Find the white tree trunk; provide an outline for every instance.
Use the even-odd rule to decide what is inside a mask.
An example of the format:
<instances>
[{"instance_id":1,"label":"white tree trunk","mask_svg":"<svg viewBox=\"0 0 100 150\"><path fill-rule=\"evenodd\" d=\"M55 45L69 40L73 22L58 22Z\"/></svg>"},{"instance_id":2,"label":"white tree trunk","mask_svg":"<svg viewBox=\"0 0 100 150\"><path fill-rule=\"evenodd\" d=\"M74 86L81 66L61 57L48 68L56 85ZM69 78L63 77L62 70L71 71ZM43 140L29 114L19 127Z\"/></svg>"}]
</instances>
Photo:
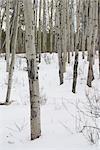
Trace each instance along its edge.
<instances>
[{"instance_id":1,"label":"white tree trunk","mask_svg":"<svg viewBox=\"0 0 100 150\"><path fill-rule=\"evenodd\" d=\"M57 21L57 28L56 31L57 29L56 35L57 33L57 45L58 57L59 67L59 71L60 85L63 84L63 56L62 55L63 51L62 36L62 0L59 0L57 3L57 11L56 9L57 13L57 19L56 17Z\"/></svg>"},{"instance_id":2,"label":"white tree trunk","mask_svg":"<svg viewBox=\"0 0 100 150\"><path fill-rule=\"evenodd\" d=\"M25 23L26 39L26 44L25 42L26 46L27 57L28 73L29 83L30 97L30 102L31 112L30 116L31 128L31 140L33 140L40 137L41 133L40 122L40 105L39 92L39 88L38 73L36 60L36 56L35 39L35 23L33 14L32 1L30 0L26 0L22 1L24 2L24 9Z\"/></svg>"},{"instance_id":3,"label":"white tree trunk","mask_svg":"<svg viewBox=\"0 0 100 150\"><path fill-rule=\"evenodd\" d=\"M9 72L9 67L10 61L9 63L10 55L10 11L9 13L10 4L9 0L6 0L6 71Z\"/></svg>"},{"instance_id":4,"label":"white tree trunk","mask_svg":"<svg viewBox=\"0 0 100 150\"><path fill-rule=\"evenodd\" d=\"M42 23L41 25L41 20L42 14L41 16L42 8L42 0L40 0L39 5L39 25L38 38L38 44L39 58L39 62L41 62L41 31L42 33L41 27Z\"/></svg>"},{"instance_id":5,"label":"white tree trunk","mask_svg":"<svg viewBox=\"0 0 100 150\"><path fill-rule=\"evenodd\" d=\"M14 27L15 27L13 31L13 45L11 62L9 70L8 85L6 99L6 103L9 103L10 99L12 84L12 80L14 68L15 60L16 47L17 41L18 26L19 16L19 2L17 2L17 0L16 1L15 9L15 13L14 16L15 14L14 21Z\"/></svg>"},{"instance_id":6,"label":"white tree trunk","mask_svg":"<svg viewBox=\"0 0 100 150\"><path fill-rule=\"evenodd\" d=\"M53 0L51 0L51 11L50 24L50 51L52 54L53 50Z\"/></svg>"},{"instance_id":7,"label":"white tree trunk","mask_svg":"<svg viewBox=\"0 0 100 150\"><path fill-rule=\"evenodd\" d=\"M43 52L46 52L47 48L47 33L46 26L47 28L46 23L46 2L47 1L43 0Z\"/></svg>"},{"instance_id":8,"label":"white tree trunk","mask_svg":"<svg viewBox=\"0 0 100 150\"><path fill-rule=\"evenodd\" d=\"M98 51L99 59L99 78L100 76L100 0L98 3L98 50L99 52Z\"/></svg>"},{"instance_id":9,"label":"white tree trunk","mask_svg":"<svg viewBox=\"0 0 100 150\"><path fill-rule=\"evenodd\" d=\"M73 70L73 79L72 92L75 93L76 93L76 87L78 75L78 62L79 54L80 40L80 18L81 6L81 2L80 1L82 0L76 0L76 4L77 8L76 13L77 11L76 16L77 25L76 23L77 26L76 39L76 43L75 46L76 44L75 53L74 67Z\"/></svg>"}]
</instances>

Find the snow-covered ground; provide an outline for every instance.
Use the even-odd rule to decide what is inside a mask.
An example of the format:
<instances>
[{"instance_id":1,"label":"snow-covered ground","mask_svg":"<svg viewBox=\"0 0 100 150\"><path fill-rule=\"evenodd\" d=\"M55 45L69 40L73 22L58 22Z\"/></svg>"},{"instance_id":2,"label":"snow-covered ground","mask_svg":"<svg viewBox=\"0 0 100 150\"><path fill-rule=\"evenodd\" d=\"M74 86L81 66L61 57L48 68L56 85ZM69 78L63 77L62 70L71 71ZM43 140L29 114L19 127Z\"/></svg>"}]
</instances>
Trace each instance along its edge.
<instances>
[{"instance_id":1,"label":"snow-covered ground","mask_svg":"<svg viewBox=\"0 0 100 150\"><path fill-rule=\"evenodd\" d=\"M100 82L98 66L98 60L96 55L95 66L94 64L95 79L93 82L93 90L87 88L86 84L88 64L86 59L81 61L81 53L80 56L80 61L79 63L78 74L77 93L75 94L71 93L72 87L73 67L74 59L72 59L70 64L67 64L66 68L66 72L64 75L64 84L60 86L59 84L58 67L58 63L57 54L43 54L42 57L42 61L40 65L39 74L40 91L41 101L41 120L42 134L40 138L34 141L30 141L30 114L29 101L28 80L26 68L26 62L25 58L20 58L18 55L16 59L16 64L13 79L13 86L11 96L11 100L13 100L12 104L8 106L0 106L0 150L58 150L100 150L100 144L93 145L88 142L82 133L77 133L77 120L75 116L77 115L77 110L74 104L78 101L85 101L86 97L85 93L87 91L92 93L94 89L100 95ZM0 102L4 101L6 96L7 82L6 64L4 58L5 57L0 57Z\"/></svg>"}]
</instances>

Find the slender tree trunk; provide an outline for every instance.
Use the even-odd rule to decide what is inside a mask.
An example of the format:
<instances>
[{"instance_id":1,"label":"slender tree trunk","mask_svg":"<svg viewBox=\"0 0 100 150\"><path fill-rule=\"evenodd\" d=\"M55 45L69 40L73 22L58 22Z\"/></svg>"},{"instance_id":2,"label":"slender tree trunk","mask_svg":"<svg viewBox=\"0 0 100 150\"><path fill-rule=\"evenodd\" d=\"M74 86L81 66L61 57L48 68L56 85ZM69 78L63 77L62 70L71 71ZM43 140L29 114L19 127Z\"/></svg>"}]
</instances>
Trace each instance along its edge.
<instances>
[{"instance_id":1,"label":"slender tree trunk","mask_svg":"<svg viewBox=\"0 0 100 150\"><path fill-rule=\"evenodd\" d=\"M35 27L35 43L36 51L38 54L38 44L37 39L38 41L37 36L37 30L38 32L37 27L37 13L38 1L37 0L33 0L34 2L33 1L33 6L34 12L33 10L34 15Z\"/></svg>"},{"instance_id":2,"label":"slender tree trunk","mask_svg":"<svg viewBox=\"0 0 100 150\"><path fill-rule=\"evenodd\" d=\"M38 44L39 58L39 62L41 62L41 31L42 33L41 27L42 23L41 25L41 20L42 14L41 16L42 8L42 0L40 0L39 5L39 25L38 38Z\"/></svg>"},{"instance_id":3,"label":"slender tree trunk","mask_svg":"<svg viewBox=\"0 0 100 150\"><path fill-rule=\"evenodd\" d=\"M98 1L98 48L99 60L99 77L100 75L100 1Z\"/></svg>"},{"instance_id":4,"label":"slender tree trunk","mask_svg":"<svg viewBox=\"0 0 100 150\"><path fill-rule=\"evenodd\" d=\"M74 11L74 0L71 0L71 17L70 18L71 22L71 26L70 24L71 28L71 32L70 30L71 34L70 32L71 38L71 42L70 40L71 46L72 57L74 54L74 31L75 31L74 27L75 29L74 24L75 20L74 19L75 16Z\"/></svg>"},{"instance_id":5,"label":"slender tree trunk","mask_svg":"<svg viewBox=\"0 0 100 150\"><path fill-rule=\"evenodd\" d=\"M69 0L65 0L67 1L66 5L67 3L67 31L68 29L67 34L67 44L68 58L68 63L70 63L70 9Z\"/></svg>"},{"instance_id":6,"label":"slender tree trunk","mask_svg":"<svg viewBox=\"0 0 100 150\"><path fill-rule=\"evenodd\" d=\"M73 67L74 72L73 73L73 81L72 92L75 93L76 93L76 88L77 80L78 72L77 74L78 64L78 59L79 55L77 51L75 54L74 69Z\"/></svg>"},{"instance_id":7,"label":"slender tree trunk","mask_svg":"<svg viewBox=\"0 0 100 150\"><path fill-rule=\"evenodd\" d=\"M40 106L39 91L39 87L38 74L38 70L36 60L36 56L35 39L35 23L33 13L34 15L33 11L34 11L32 7L32 1L30 0L26 1L28 0L23 0L24 4L24 10L25 22L26 38L26 44L25 42L26 46L27 59L28 73L29 82L30 98L30 106L31 110L30 114L31 134L31 140L33 140L40 137L41 133L40 120Z\"/></svg>"},{"instance_id":8,"label":"slender tree trunk","mask_svg":"<svg viewBox=\"0 0 100 150\"><path fill-rule=\"evenodd\" d=\"M15 10L15 14L14 27L15 27L13 31L13 45L12 49L13 47L12 54L11 62L9 70L8 85L6 99L6 103L9 103L10 99L12 84L12 80L14 68L15 58L16 49L17 39L18 28L18 24L19 18L18 20L19 16L19 2L17 2L17 0L16 1L16 3L15 8L16 6Z\"/></svg>"},{"instance_id":9,"label":"slender tree trunk","mask_svg":"<svg viewBox=\"0 0 100 150\"><path fill-rule=\"evenodd\" d=\"M9 67L10 61L9 63L10 55L10 13L9 12L10 4L9 0L6 0L6 71L9 72Z\"/></svg>"},{"instance_id":10,"label":"slender tree trunk","mask_svg":"<svg viewBox=\"0 0 100 150\"><path fill-rule=\"evenodd\" d=\"M92 26L93 28L92 23L92 1L88 1L88 11L87 9L88 13L88 21L87 34L87 50L88 54L87 59L89 62L90 58L91 46L92 36L93 32L93 30Z\"/></svg>"},{"instance_id":11,"label":"slender tree trunk","mask_svg":"<svg viewBox=\"0 0 100 150\"><path fill-rule=\"evenodd\" d=\"M43 0L43 52L46 52L47 48L47 36L46 23L46 2L47 1Z\"/></svg>"},{"instance_id":12,"label":"slender tree trunk","mask_svg":"<svg viewBox=\"0 0 100 150\"><path fill-rule=\"evenodd\" d=\"M82 58L84 59L85 58L85 54L86 46L85 47L86 43L86 30L87 26L86 22L87 24L86 19L86 4L85 0L83 1L82 14Z\"/></svg>"},{"instance_id":13,"label":"slender tree trunk","mask_svg":"<svg viewBox=\"0 0 100 150\"><path fill-rule=\"evenodd\" d=\"M80 0L78 1L79 0L76 1L77 11L76 10L77 14L76 18L77 24L77 29L76 38L76 42L75 46L76 44L75 53L74 67L73 70L73 79L72 92L75 93L76 93L76 87L78 75L77 71L78 73L78 62L79 54L80 40L80 18L81 4Z\"/></svg>"},{"instance_id":14,"label":"slender tree trunk","mask_svg":"<svg viewBox=\"0 0 100 150\"><path fill-rule=\"evenodd\" d=\"M60 85L63 84L63 59L62 54L63 50L62 47L63 49L62 44L62 1L60 0L57 2L57 11L56 9L57 13L57 47L58 55L59 67L59 71Z\"/></svg>"},{"instance_id":15,"label":"slender tree trunk","mask_svg":"<svg viewBox=\"0 0 100 150\"><path fill-rule=\"evenodd\" d=\"M67 27L66 26L67 21L66 17L67 19L66 11L67 7L66 6L66 0L62 0L62 26L61 24L62 28L62 47L63 49L62 54L63 68L63 73L67 72L66 71L67 55L67 43L66 45L67 37L67 33L66 35L67 31Z\"/></svg>"},{"instance_id":16,"label":"slender tree trunk","mask_svg":"<svg viewBox=\"0 0 100 150\"><path fill-rule=\"evenodd\" d=\"M91 14L92 23L91 21L92 25L92 28L91 26L92 30L91 33L92 31L91 49L89 49L90 52L89 65L88 73L87 84L89 87L92 87L92 82L94 78L93 67L94 62L94 58L96 47L97 40L98 34L98 0L91 2L91 8L92 16Z\"/></svg>"},{"instance_id":17,"label":"slender tree trunk","mask_svg":"<svg viewBox=\"0 0 100 150\"><path fill-rule=\"evenodd\" d=\"M50 24L50 51L52 54L53 50L53 0L51 0L51 11Z\"/></svg>"}]
</instances>

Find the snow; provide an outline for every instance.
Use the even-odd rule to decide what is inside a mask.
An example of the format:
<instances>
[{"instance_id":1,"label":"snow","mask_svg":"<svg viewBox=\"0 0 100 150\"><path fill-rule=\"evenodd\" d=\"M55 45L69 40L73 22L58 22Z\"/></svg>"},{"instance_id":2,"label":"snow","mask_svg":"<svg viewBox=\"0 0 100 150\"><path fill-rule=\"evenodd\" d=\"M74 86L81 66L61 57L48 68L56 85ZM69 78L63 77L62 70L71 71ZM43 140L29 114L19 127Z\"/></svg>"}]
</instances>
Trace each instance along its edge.
<instances>
[{"instance_id":1,"label":"snow","mask_svg":"<svg viewBox=\"0 0 100 150\"><path fill-rule=\"evenodd\" d=\"M86 100L85 92L88 91L92 93L93 91L86 86L87 72L88 66L87 57L85 60L81 60L81 52L80 55L80 61L78 70L78 74L77 93L75 94L71 93L72 86L73 68L74 58L71 59L71 63L66 65L66 72L64 75L64 84L60 86L59 84L58 67L58 63L57 54L42 54L42 61L39 65L40 69L39 70L39 82L40 86L41 106L41 122L42 134L40 138L34 141L30 141L30 116L29 97L28 82L28 78L26 68L26 62L25 58L21 58L21 56L17 55L16 60L15 69L13 79L13 85L11 95L11 100L13 100L12 104L8 106L0 106L0 150L40 150L95 150L99 150L99 146L100 146L99 142L94 145L90 144L82 134L76 131L76 117L77 112L74 104L79 100L84 101ZM6 72L6 65L3 54L0 58L0 102L3 102L5 100L7 87L7 78L8 74ZM96 56L96 60L94 65L95 79L93 82L93 88L100 93L100 83L97 54Z\"/></svg>"}]
</instances>

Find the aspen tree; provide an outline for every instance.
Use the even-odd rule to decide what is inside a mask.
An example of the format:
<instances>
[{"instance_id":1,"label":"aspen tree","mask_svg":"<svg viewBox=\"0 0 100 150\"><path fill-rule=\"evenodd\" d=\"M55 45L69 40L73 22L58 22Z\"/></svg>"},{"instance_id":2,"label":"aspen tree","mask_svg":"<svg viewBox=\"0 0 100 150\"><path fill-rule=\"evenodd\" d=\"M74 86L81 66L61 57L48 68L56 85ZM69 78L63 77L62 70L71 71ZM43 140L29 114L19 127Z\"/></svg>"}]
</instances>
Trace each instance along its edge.
<instances>
[{"instance_id":1,"label":"aspen tree","mask_svg":"<svg viewBox=\"0 0 100 150\"><path fill-rule=\"evenodd\" d=\"M93 28L92 41L92 46L91 46L93 50L93 63L94 65L96 51L97 42L98 38L97 40L98 34L98 0L94 0L96 1L93 1Z\"/></svg>"},{"instance_id":2,"label":"aspen tree","mask_svg":"<svg viewBox=\"0 0 100 150\"><path fill-rule=\"evenodd\" d=\"M42 9L42 0L40 0L39 3L39 25L38 38L38 44L39 58L39 62L41 62L41 37L42 33L41 35L42 29L41 31L42 20L41 22L42 13L41 15Z\"/></svg>"},{"instance_id":3,"label":"aspen tree","mask_svg":"<svg viewBox=\"0 0 100 150\"><path fill-rule=\"evenodd\" d=\"M47 36L46 23L46 2L47 1L43 0L43 52L46 52L47 48Z\"/></svg>"},{"instance_id":4,"label":"aspen tree","mask_svg":"<svg viewBox=\"0 0 100 150\"><path fill-rule=\"evenodd\" d=\"M85 0L83 1L82 12L82 57L84 60L85 54L85 50L86 46L85 48L86 40L86 7Z\"/></svg>"},{"instance_id":5,"label":"aspen tree","mask_svg":"<svg viewBox=\"0 0 100 150\"><path fill-rule=\"evenodd\" d=\"M93 1L90 1L89 10L90 8L89 15L89 27L88 25L89 34L88 43L89 41L88 46L88 57L89 63L88 72L87 83L87 84L90 88L92 86L92 82L94 78L93 69L93 51L94 41L93 40L94 30L93 26L94 28L94 19L93 21L94 17L93 18L94 14L94 7L93 3L94 5Z\"/></svg>"},{"instance_id":6,"label":"aspen tree","mask_svg":"<svg viewBox=\"0 0 100 150\"><path fill-rule=\"evenodd\" d=\"M13 47L12 52L12 56L9 70L8 85L6 97L6 103L9 103L10 99L12 84L12 80L14 68L15 60L16 47L17 41L18 26L19 16L19 8L20 10L19 5L19 1L16 0L15 7L15 12L14 17L15 15L14 20L14 27L15 27L13 31L13 45L12 49Z\"/></svg>"},{"instance_id":7,"label":"aspen tree","mask_svg":"<svg viewBox=\"0 0 100 150\"><path fill-rule=\"evenodd\" d=\"M54 25L54 31L55 35L54 44L55 42L54 47L54 51L57 52L57 38L58 24L58 17L57 12L58 14L57 10L58 12L57 5L57 0L55 0L55 7L54 20L55 24Z\"/></svg>"},{"instance_id":8,"label":"aspen tree","mask_svg":"<svg viewBox=\"0 0 100 150\"><path fill-rule=\"evenodd\" d=\"M15 21L16 17L15 13L16 15L17 9L16 0L14 0L12 5L13 9L13 11L10 21L10 38L11 50L12 53L14 45L13 40L13 34L15 26Z\"/></svg>"},{"instance_id":9,"label":"aspen tree","mask_svg":"<svg viewBox=\"0 0 100 150\"><path fill-rule=\"evenodd\" d=\"M88 13L88 21L87 34L87 45L88 57L87 58L89 62L91 49L92 33L93 32L92 19L92 0L88 0L88 11L87 9Z\"/></svg>"},{"instance_id":10,"label":"aspen tree","mask_svg":"<svg viewBox=\"0 0 100 150\"><path fill-rule=\"evenodd\" d=\"M33 8L34 12L33 10L34 15L35 27L35 42L36 52L38 52L38 48L37 37L37 13L38 1L37 0L33 0Z\"/></svg>"},{"instance_id":11,"label":"aspen tree","mask_svg":"<svg viewBox=\"0 0 100 150\"><path fill-rule=\"evenodd\" d=\"M51 10L50 23L50 51L52 54L53 50L53 0L51 0Z\"/></svg>"},{"instance_id":12,"label":"aspen tree","mask_svg":"<svg viewBox=\"0 0 100 150\"><path fill-rule=\"evenodd\" d=\"M59 71L60 85L63 84L63 61L62 54L63 50L62 47L63 49L62 44L62 0L58 0L60 1L57 1L57 11L56 9L57 13L57 27L56 25L57 29L56 28L57 32L57 38L56 36L57 40L57 42L56 40L57 44L58 57L59 67Z\"/></svg>"},{"instance_id":13,"label":"aspen tree","mask_svg":"<svg viewBox=\"0 0 100 150\"><path fill-rule=\"evenodd\" d=\"M91 1L92 13L92 18L91 16L92 20L92 32L91 30L92 34L91 47L90 51L89 66L88 73L87 84L90 88L92 86L92 82L94 78L93 69L94 58L96 46L98 33L98 0L94 1Z\"/></svg>"},{"instance_id":14,"label":"aspen tree","mask_svg":"<svg viewBox=\"0 0 100 150\"><path fill-rule=\"evenodd\" d=\"M66 17L67 19L66 12L66 8L67 10L66 5L66 0L62 0L62 11L61 9L62 13L62 30L61 28L62 32L62 55L63 67L62 65L63 69L63 73L66 72L66 68L67 56L67 43L66 45L67 37L67 33L66 35L67 29L66 24L67 22Z\"/></svg>"},{"instance_id":15,"label":"aspen tree","mask_svg":"<svg viewBox=\"0 0 100 150\"><path fill-rule=\"evenodd\" d=\"M66 7L67 11L67 44L68 58L68 63L70 63L70 2L71 1L67 0L66 1L67 9Z\"/></svg>"},{"instance_id":16,"label":"aspen tree","mask_svg":"<svg viewBox=\"0 0 100 150\"><path fill-rule=\"evenodd\" d=\"M91 11L90 12L89 21L91 18L90 26L88 26L88 30L90 30L89 36L87 40L89 43L87 43L88 48L87 46L88 54L88 58L89 64L88 71L87 84L90 88L92 86L92 82L94 78L93 71L93 50L92 46L93 46L92 36L93 32L92 34L93 30L93 24L92 26L93 21L92 16L93 18L92 11L92 7L93 9L92 5L93 6L91 2L89 3L91 3L89 8L90 8Z\"/></svg>"},{"instance_id":17,"label":"aspen tree","mask_svg":"<svg viewBox=\"0 0 100 150\"><path fill-rule=\"evenodd\" d=\"M31 110L30 114L31 134L31 140L33 140L40 137L41 133L40 122L40 107L39 90L39 86L38 75L38 71L36 59L36 55L35 38L35 22L33 14L34 9L31 0L23 0L24 4L24 8L25 24L25 31L26 37L25 35L26 41L25 39L26 48L27 58L28 74L29 82L30 98L30 106Z\"/></svg>"},{"instance_id":18,"label":"aspen tree","mask_svg":"<svg viewBox=\"0 0 100 150\"><path fill-rule=\"evenodd\" d=\"M71 14L69 15L71 15L70 19L71 23L70 27L71 25L70 30L71 28L70 33L71 31L70 36L70 42L71 46L70 46L72 54L73 57L74 53L74 29L75 31L74 26L74 20L75 22L74 17L75 17L74 10L74 0L71 0Z\"/></svg>"},{"instance_id":19,"label":"aspen tree","mask_svg":"<svg viewBox=\"0 0 100 150\"><path fill-rule=\"evenodd\" d=\"M77 80L78 72L77 74L78 68L78 61L79 53L78 50L79 52L80 39L79 41L80 36L79 38L80 32L80 10L81 6L80 8L81 4L80 6L80 0L76 0L76 7L77 5L76 11L76 15L77 27L76 38L76 42L75 55L74 65L73 72L73 79L72 92L75 93L76 93L76 88Z\"/></svg>"},{"instance_id":20,"label":"aspen tree","mask_svg":"<svg viewBox=\"0 0 100 150\"><path fill-rule=\"evenodd\" d=\"M98 1L98 48L99 54L98 52L99 56L99 77L100 75L100 1Z\"/></svg>"},{"instance_id":21,"label":"aspen tree","mask_svg":"<svg viewBox=\"0 0 100 150\"><path fill-rule=\"evenodd\" d=\"M10 55L10 14L9 10L10 6L10 1L8 0L6 0L6 71L9 72L9 67L10 61L9 63Z\"/></svg>"}]
</instances>

